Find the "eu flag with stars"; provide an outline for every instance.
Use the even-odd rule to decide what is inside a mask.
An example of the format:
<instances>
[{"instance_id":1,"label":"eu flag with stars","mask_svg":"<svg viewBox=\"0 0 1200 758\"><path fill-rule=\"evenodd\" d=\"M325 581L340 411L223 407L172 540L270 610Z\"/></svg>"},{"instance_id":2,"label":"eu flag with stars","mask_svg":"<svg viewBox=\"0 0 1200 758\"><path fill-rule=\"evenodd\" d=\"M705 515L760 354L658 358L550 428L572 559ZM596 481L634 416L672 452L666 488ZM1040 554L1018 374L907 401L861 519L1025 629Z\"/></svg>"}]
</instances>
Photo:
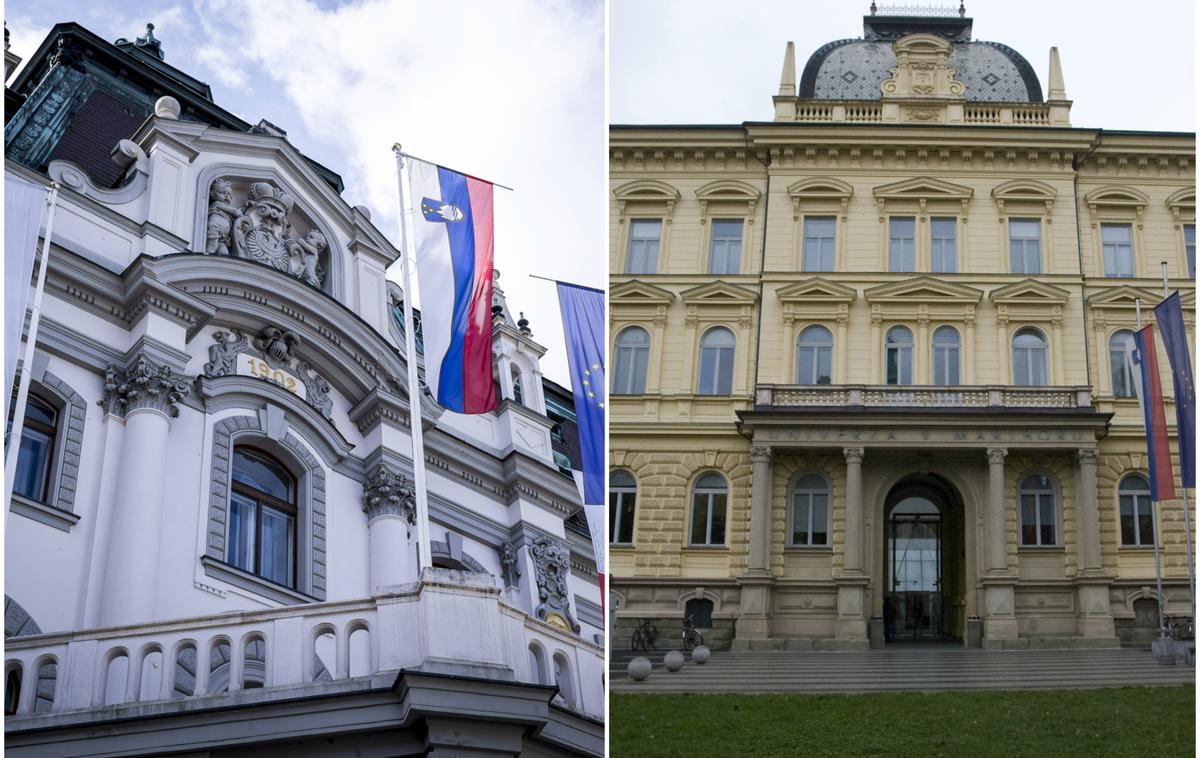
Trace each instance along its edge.
<instances>
[{"instance_id":1,"label":"eu flag with stars","mask_svg":"<svg viewBox=\"0 0 1200 758\"><path fill-rule=\"evenodd\" d=\"M1195 487L1195 395L1188 342L1185 330L1179 293L1175 292L1153 308L1171 367L1174 384L1179 452L1183 487Z\"/></svg>"},{"instance_id":2,"label":"eu flag with stars","mask_svg":"<svg viewBox=\"0 0 1200 758\"><path fill-rule=\"evenodd\" d=\"M604 370L605 334L604 293L600 290L559 282L557 283L583 459L584 489L584 504L604 504L605 479L604 461L606 384Z\"/></svg>"}]
</instances>

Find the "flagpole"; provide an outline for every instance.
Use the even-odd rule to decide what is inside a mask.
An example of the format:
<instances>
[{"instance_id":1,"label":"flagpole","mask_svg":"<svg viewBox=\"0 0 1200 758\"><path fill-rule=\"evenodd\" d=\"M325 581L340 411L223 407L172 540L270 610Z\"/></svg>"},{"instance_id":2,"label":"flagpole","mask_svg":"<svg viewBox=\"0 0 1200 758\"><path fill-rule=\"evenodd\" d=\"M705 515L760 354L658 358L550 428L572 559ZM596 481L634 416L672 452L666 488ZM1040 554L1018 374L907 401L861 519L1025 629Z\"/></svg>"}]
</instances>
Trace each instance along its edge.
<instances>
[{"instance_id":1,"label":"flagpole","mask_svg":"<svg viewBox=\"0 0 1200 758\"><path fill-rule=\"evenodd\" d=\"M428 523L428 506L425 475L425 462L420 398L421 390L418 378L412 303L413 291L411 284L409 245L406 216L408 211L406 202L403 176L404 154L398 142L392 147L396 156L400 211L400 245L404 293L404 327L408 385L410 427L413 449L413 473L416 503L416 515L419 550L418 555L418 576L425 568L432 567Z\"/></svg>"},{"instance_id":2,"label":"flagpole","mask_svg":"<svg viewBox=\"0 0 1200 758\"><path fill-rule=\"evenodd\" d=\"M32 377L32 364L41 312L41 306L48 266L48 256L56 207L57 196L60 185L56 182L51 182L46 202L49 208L41 250L38 275L31 307L31 318L22 360L22 367L5 461L5 528L13 494L27 399Z\"/></svg>"},{"instance_id":3,"label":"flagpole","mask_svg":"<svg viewBox=\"0 0 1200 758\"><path fill-rule=\"evenodd\" d=\"M1193 533L1191 525L1188 489L1183 480L1183 468L1185 464L1181 460L1180 478L1186 535L1186 559L1187 563L1189 598L1194 628L1196 611L1194 570L1193 563ZM1167 261L1161 261L1164 299L1170 297ZM1181 433L1177 422L1177 440ZM1175 398L1176 406L1180 402L1180 398Z\"/></svg>"},{"instance_id":4,"label":"flagpole","mask_svg":"<svg viewBox=\"0 0 1200 758\"><path fill-rule=\"evenodd\" d=\"M393 149L401 159L407 157L440 167L458 174L490 184L494 187L511 191L515 191L514 188L457 170L440 163L409 154L401 151L397 142Z\"/></svg>"},{"instance_id":5,"label":"flagpole","mask_svg":"<svg viewBox=\"0 0 1200 758\"><path fill-rule=\"evenodd\" d=\"M1154 518L1154 551L1156 575L1156 584L1160 637L1164 637L1166 633L1164 614L1165 597L1163 593L1159 540L1158 536L1161 526L1160 511L1157 501L1152 501L1152 507ZM1137 327L1139 333L1142 328L1141 305L1140 298L1135 298L1135 307ZM1146 395L1146 387L1141 390L1143 403L1151 402ZM1154 478L1154 472L1150 471L1150 476Z\"/></svg>"}]
</instances>

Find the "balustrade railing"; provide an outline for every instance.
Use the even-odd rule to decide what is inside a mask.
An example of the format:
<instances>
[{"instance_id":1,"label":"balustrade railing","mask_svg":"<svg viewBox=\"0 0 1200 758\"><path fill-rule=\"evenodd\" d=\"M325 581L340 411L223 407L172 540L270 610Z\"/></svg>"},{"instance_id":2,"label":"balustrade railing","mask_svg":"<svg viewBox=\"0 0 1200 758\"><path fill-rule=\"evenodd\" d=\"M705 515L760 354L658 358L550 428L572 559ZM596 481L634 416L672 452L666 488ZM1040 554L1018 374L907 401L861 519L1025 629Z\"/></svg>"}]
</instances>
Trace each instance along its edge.
<instances>
[{"instance_id":1,"label":"balustrade railing","mask_svg":"<svg viewBox=\"0 0 1200 758\"><path fill-rule=\"evenodd\" d=\"M6 639L5 680L20 679L15 717L144 702L215 697L245 689L302 686L421 666L424 659L461 661L511 669L518 681L551 685L553 670L570 679L559 686L567 705L596 715L602 712L601 694L585 694L582 685L603 670L603 648L533 619L497 599L497 591L480 583L467 589L423 581L421 589L375 595L368 599L284 607L117 627ZM464 619L463 594L478 601Z\"/></svg>"},{"instance_id":2,"label":"balustrade railing","mask_svg":"<svg viewBox=\"0 0 1200 758\"><path fill-rule=\"evenodd\" d=\"M756 405L780 407L841 407L846 406L920 408L988 408L995 407L1068 409L1092 407L1092 396L1090 387L1019 387L997 386L958 386L942 387L843 385L758 385Z\"/></svg>"},{"instance_id":3,"label":"balustrade railing","mask_svg":"<svg viewBox=\"0 0 1200 758\"><path fill-rule=\"evenodd\" d=\"M784 120L811 123L898 123L906 118L901 101L866 100L862 101L813 101L796 99L794 103L794 110L788 110ZM947 108L943 117L930 123L957 123L977 125L1045 126L1052 124L1050 104L994 103L975 103L962 103L961 108Z\"/></svg>"}]
</instances>

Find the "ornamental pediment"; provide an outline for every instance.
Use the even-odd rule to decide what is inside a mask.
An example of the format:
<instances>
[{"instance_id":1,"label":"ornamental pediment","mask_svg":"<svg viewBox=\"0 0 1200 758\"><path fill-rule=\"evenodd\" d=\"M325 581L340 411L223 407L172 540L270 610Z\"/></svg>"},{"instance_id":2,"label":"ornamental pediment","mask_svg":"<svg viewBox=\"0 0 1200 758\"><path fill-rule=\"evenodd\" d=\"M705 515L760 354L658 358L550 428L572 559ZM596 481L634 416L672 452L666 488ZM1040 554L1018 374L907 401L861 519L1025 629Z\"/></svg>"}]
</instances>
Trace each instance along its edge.
<instances>
[{"instance_id":1,"label":"ornamental pediment","mask_svg":"<svg viewBox=\"0 0 1200 758\"><path fill-rule=\"evenodd\" d=\"M698 200L711 202L718 201L756 202L762 196L759 189L747 183L735 180L718 180L704 185L694 191Z\"/></svg>"},{"instance_id":2,"label":"ornamental pediment","mask_svg":"<svg viewBox=\"0 0 1200 758\"><path fill-rule=\"evenodd\" d=\"M989 299L993 304L1014 305L1024 304L1033 305L1065 305L1069 297L1069 292L1061 288L1032 279L1025 279L992 291L989 295Z\"/></svg>"},{"instance_id":3,"label":"ornamental pediment","mask_svg":"<svg viewBox=\"0 0 1200 758\"><path fill-rule=\"evenodd\" d=\"M946 200L967 201L973 196L974 190L969 187L929 177L917 177L912 179L880 186L873 189L873 193L877 200Z\"/></svg>"},{"instance_id":4,"label":"ornamental pediment","mask_svg":"<svg viewBox=\"0 0 1200 758\"><path fill-rule=\"evenodd\" d=\"M955 78L955 71L947 65L952 46L948 41L935 35L919 33L905 36L892 45L898 65L890 70L892 77L881 84L882 98L949 98L962 99L964 92L964 84Z\"/></svg>"},{"instance_id":5,"label":"ornamental pediment","mask_svg":"<svg viewBox=\"0 0 1200 758\"><path fill-rule=\"evenodd\" d=\"M1188 187L1176 191L1169 195L1165 203L1176 222L1195 219L1195 187Z\"/></svg>"},{"instance_id":6,"label":"ornamental pediment","mask_svg":"<svg viewBox=\"0 0 1200 758\"><path fill-rule=\"evenodd\" d=\"M650 179L642 179L619 186L613 190L614 196L619 200L630 202L644 201L675 202L681 197L677 188L664 182Z\"/></svg>"},{"instance_id":7,"label":"ornamental pediment","mask_svg":"<svg viewBox=\"0 0 1200 758\"><path fill-rule=\"evenodd\" d=\"M1108 206L1134 207L1140 210L1148 203L1149 199L1145 193L1130 187L1122 186L1106 186L1090 192L1084 195L1085 202L1089 207Z\"/></svg>"},{"instance_id":8,"label":"ornamental pediment","mask_svg":"<svg viewBox=\"0 0 1200 758\"><path fill-rule=\"evenodd\" d=\"M868 303L911 302L973 304L979 303L983 295L983 291L967 286L943 281L930 277L918 277L867 289L863 294Z\"/></svg>"},{"instance_id":9,"label":"ornamental pediment","mask_svg":"<svg viewBox=\"0 0 1200 758\"><path fill-rule=\"evenodd\" d=\"M1147 290L1126 285L1113 288L1107 288L1093 295L1087 299L1087 304L1091 309L1100 310L1136 310L1136 301L1140 299L1143 307L1149 308L1158 303L1161 296Z\"/></svg>"},{"instance_id":10,"label":"ornamental pediment","mask_svg":"<svg viewBox=\"0 0 1200 758\"><path fill-rule=\"evenodd\" d=\"M787 192L793 199L808 200L842 200L849 199L853 193L853 187L845 181L830 177L814 177L795 182L787 187Z\"/></svg>"},{"instance_id":11,"label":"ornamental pediment","mask_svg":"<svg viewBox=\"0 0 1200 758\"><path fill-rule=\"evenodd\" d=\"M854 301L857 297L857 291L850 287L818 277L814 277L809 279L793 283L776 290L776 295L781 302L787 304L831 303L848 304Z\"/></svg>"},{"instance_id":12,"label":"ornamental pediment","mask_svg":"<svg viewBox=\"0 0 1200 758\"><path fill-rule=\"evenodd\" d=\"M621 305L668 305L673 302L676 297L674 293L666 289L637 280L631 280L611 287L609 293L610 303Z\"/></svg>"},{"instance_id":13,"label":"ornamental pediment","mask_svg":"<svg viewBox=\"0 0 1200 758\"><path fill-rule=\"evenodd\" d=\"M686 305L703 307L716 306L741 306L754 305L757 300L757 295L753 290L723 282L714 282L686 290L681 293L681 298Z\"/></svg>"}]
</instances>

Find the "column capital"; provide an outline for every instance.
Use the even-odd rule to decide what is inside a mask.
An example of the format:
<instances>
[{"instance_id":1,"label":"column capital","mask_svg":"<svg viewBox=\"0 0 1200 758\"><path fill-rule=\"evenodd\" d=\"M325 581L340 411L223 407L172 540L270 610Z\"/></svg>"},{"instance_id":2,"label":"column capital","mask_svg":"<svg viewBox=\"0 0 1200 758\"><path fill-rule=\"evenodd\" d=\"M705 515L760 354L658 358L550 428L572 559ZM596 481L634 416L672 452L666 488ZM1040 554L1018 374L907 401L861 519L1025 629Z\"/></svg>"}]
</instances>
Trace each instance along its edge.
<instances>
[{"instance_id":1,"label":"column capital","mask_svg":"<svg viewBox=\"0 0 1200 758\"><path fill-rule=\"evenodd\" d=\"M865 449L861 447L848 447L843 449L843 454L847 463L861 463L865 454Z\"/></svg>"},{"instance_id":2,"label":"column capital","mask_svg":"<svg viewBox=\"0 0 1200 758\"><path fill-rule=\"evenodd\" d=\"M1077 451L1078 458L1081 464L1094 466L1097 465L1099 453L1098 448L1092 447L1087 447L1083 448L1079 448Z\"/></svg>"},{"instance_id":3,"label":"column capital","mask_svg":"<svg viewBox=\"0 0 1200 758\"><path fill-rule=\"evenodd\" d=\"M415 525L415 503L412 485L406 477L390 470L386 465L379 464L363 484L363 509L368 515L368 523L383 516L393 516L401 518L409 525Z\"/></svg>"},{"instance_id":4,"label":"column capital","mask_svg":"<svg viewBox=\"0 0 1200 758\"><path fill-rule=\"evenodd\" d=\"M989 464L1003 464L1008 452L1007 448L987 448L986 452Z\"/></svg>"},{"instance_id":5,"label":"column capital","mask_svg":"<svg viewBox=\"0 0 1200 758\"><path fill-rule=\"evenodd\" d=\"M129 412L141 409L157 410L172 418L179 416L179 405L191 390L192 379L173 371L167 366L156 362L141 352L129 367L122 367L116 364L109 364L106 371L103 396L99 403L107 412L120 416L127 416Z\"/></svg>"},{"instance_id":6,"label":"column capital","mask_svg":"<svg viewBox=\"0 0 1200 758\"><path fill-rule=\"evenodd\" d=\"M769 462L772 454L772 447L765 445L760 445L756 444L751 446L750 452L750 456L752 463L762 463Z\"/></svg>"}]
</instances>

